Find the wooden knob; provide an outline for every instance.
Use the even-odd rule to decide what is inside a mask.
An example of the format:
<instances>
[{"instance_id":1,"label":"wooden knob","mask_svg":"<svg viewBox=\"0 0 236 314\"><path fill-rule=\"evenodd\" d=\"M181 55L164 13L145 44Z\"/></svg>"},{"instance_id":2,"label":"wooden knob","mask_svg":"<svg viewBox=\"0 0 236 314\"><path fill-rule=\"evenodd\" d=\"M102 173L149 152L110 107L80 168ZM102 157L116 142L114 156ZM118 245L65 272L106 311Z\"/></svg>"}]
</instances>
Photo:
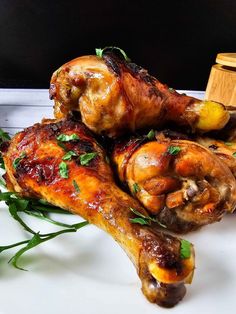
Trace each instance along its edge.
<instances>
[{"instance_id":1,"label":"wooden knob","mask_svg":"<svg viewBox=\"0 0 236 314\"><path fill-rule=\"evenodd\" d=\"M210 75L207 86L205 97L206 99L222 103L226 106L236 106L236 53L219 53L216 58L216 61L218 64L212 66Z\"/></svg>"}]
</instances>

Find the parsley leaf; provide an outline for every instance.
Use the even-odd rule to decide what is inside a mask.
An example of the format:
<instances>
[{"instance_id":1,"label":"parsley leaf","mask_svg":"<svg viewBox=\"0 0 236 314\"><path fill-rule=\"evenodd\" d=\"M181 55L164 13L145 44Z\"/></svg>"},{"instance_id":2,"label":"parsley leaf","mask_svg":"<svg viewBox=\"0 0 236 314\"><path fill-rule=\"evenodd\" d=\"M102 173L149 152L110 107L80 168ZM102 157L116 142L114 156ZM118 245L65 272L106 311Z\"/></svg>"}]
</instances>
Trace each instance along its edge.
<instances>
[{"instance_id":1,"label":"parsley leaf","mask_svg":"<svg viewBox=\"0 0 236 314\"><path fill-rule=\"evenodd\" d=\"M236 152L235 152L231 155L234 157L236 157Z\"/></svg>"},{"instance_id":2,"label":"parsley leaf","mask_svg":"<svg viewBox=\"0 0 236 314\"><path fill-rule=\"evenodd\" d=\"M181 238L181 242L180 253L181 259L188 259L191 255L191 243L189 241L182 239Z\"/></svg>"},{"instance_id":3,"label":"parsley leaf","mask_svg":"<svg viewBox=\"0 0 236 314\"><path fill-rule=\"evenodd\" d=\"M90 161L96 157L97 155L97 153L93 152L95 153L87 153L80 155L80 164L83 165L88 165Z\"/></svg>"},{"instance_id":4,"label":"parsley leaf","mask_svg":"<svg viewBox=\"0 0 236 314\"><path fill-rule=\"evenodd\" d=\"M59 172L61 177L64 178L68 178L68 167L66 163L65 162L61 162L59 165Z\"/></svg>"},{"instance_id":5,"label":"parsley leaf","mask_svg":"<svg viewBox=\"0 0 236 314\"><path fill-rule=\"evenodd\" d=\"M66 142L75 140L79 140L80 139L78 135L76 134L66 135L68 134L59 134L61 135L57 136L57 140L62 142Z\"/></svg>"},{"instance_id":6,"label":"parsley leaf","mask_svg":"<svg viewBox=\"0 0 236 314\"><path fill-rule=\"evenodd\" d=\"M74 179L72 182L74 187L77 193L78 192L79 194L80 190L80 189L76 181Z\"/></svg>"},{"instance_id":7,"label":"parsley leaf","mask_svg":"<svg viewBox=\"0 0 236 314\"><path fill-rule=\"evenodd\" d=\"M62 160L72 160L70 159L74 156L79 156L73 151L68 151L62 158Z\"/></svg>"},{"instance_id":8,"label":"parsley leaf","mask_svg":"<svg viewBox=\"0 0 236 314\"><path fill-rule=\"evenodd\" d=\"M169 146L167 152L171 155L177 155L181 150L181 148L177 146Z\"/></svg>"},{"instance_id":9,"label":"parsley leaf","mask_svg":"<svg viewBox=\"0 0 236 314\"><path fill-rule=\"evenodd\" d=\"M176 92L174 91L176 90L170 87L167 89L172 93Z\"/></svg>"},{"instance_id":10,"label":"parsley leaf","mask_svg":"<svg viewBox=\"0 0 236 314\"><path fill-rule=\"evenodd\" d=\"M136 183L134 183L133 186L133 191L135 194L140 191L140 188L138 184Z\"/></svg>"},{"instance_id":11,"label":"parsley leaf","mask_svg":"<svg viewBox=\"0 0 236 314\"><path fill-rule=\"evenodd\" d=\"M230 142L225 142L223 143L227 146L232 146L234 144Z\"/></svg>"},{"instance_id":12,"label":"parsley leaf","mask_svg":"<svg viewBox=\"0 0 236 314\"><path fill-rule=\"evenodd\" d=\"M155 132L152 128L152 131L151 129L147 135L147 137L149 140L153 140L155 137Z\"/></svg>"},{"instance_id":13,"label":"parsley leaf","mask_svg":"<svg viewBox=\"0 0 236 314\"><path fill-rule=\"evenodd\" d=\"M14 160L13 163L13 167L15 170L18 166L21 160L26 157L26 153L24 152L22 152L19 157Z\"/></svg>"},{"instance_id":14,"label":"parsley leaf","mask_svg":"<svg viewBox=\"0 0 236 314\"><path fill-rule=\"evenodd\" d=\"M125 61L130 62L130 60L125 52L121 48L113 46L108 46L102 49L100 48L96 48L95 51L97 56L101 58L102 58L103 54L106 50L112 50L110 51L117 50L118 50L123 57L124 57Z\"/></svg>"}]
</instances>

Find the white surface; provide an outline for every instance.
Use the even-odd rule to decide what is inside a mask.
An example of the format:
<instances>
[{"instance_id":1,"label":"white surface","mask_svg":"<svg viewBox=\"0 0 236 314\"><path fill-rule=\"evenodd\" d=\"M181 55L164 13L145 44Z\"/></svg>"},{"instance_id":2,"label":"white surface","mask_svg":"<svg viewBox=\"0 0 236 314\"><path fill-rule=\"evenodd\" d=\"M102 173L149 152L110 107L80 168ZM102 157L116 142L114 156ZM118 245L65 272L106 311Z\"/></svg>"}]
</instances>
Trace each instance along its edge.
<instances>
[{"instance_id":1,"label":"white surface","mask_svg":"<svg viewBox=\"0 0 236 314\"><path fill-rule=\"evenodd\" d=\"M196 252L196 270L192 285L187 287L188 292L183 301L171 310L163 309L148 302L140 291L140 282L131 263L117 244L103 232L92 226L88 226L80 230L75 234L67 234L46 243L30 252L22 260L21 265L30 271L25 272L14 269L6 263L15 250L5 252L0 254L0 314L27 313L37 314L70 313L92 314L151 313L195 314L204 313L212 314L223 313L235 313L236 303L236 272L235 268L236 256L236 238L235 215L229 215L220 222L204 228L197 232L189 234L184 237L194 243ZM18 129L37 121L48 115L52 116L52 104L47 98L47 90L7 90L0 90L0 126L13 133ZM0 202L0 245L6 245L25 238L26 234L10 217L4 205ZM30 220L36 230L47 228L54 229L47 224L36 220ZM79 217L65 216L63 220L78 221ZM204 93L190 92L193 96L202 98Z\"/></svg>"}]
</instances>

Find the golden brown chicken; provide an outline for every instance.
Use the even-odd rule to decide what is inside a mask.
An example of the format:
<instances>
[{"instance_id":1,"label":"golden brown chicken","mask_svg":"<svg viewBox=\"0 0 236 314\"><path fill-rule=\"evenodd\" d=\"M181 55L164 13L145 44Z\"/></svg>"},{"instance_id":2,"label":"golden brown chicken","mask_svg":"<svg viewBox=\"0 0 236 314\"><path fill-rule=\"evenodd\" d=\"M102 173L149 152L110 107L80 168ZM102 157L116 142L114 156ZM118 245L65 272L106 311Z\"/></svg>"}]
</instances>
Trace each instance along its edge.
<instances>
[{"instance_id":1,"label":"golden brown chicken","mask_svg":"<svg viewBox=\"0 0 236 314\"><path fill-rule=\"evenodd\" d=\"M210 101L204 101L178 93L176 91L161 83L155 78L149 75L147 71L133 63L125 61L111 53L106 53L102 57L94 56L85 56L77 58L65 64L55 71L51 79L50 90L50 98L55 100L54 113L56 118L61 118L66 116L68 112L77 111L81 113L82 120L86 125L90 129L96 133L106 135L110 137L116 137L127 132L133 132L139 129L151 127L158 127L167 122L173 122L179 125L187 127L192 131L203 132L223 128L229 119L229 114L223 105Z\"/></svg>"},{"instance_id":2,"label":"golden brown chicken","mask_svg":"<svg viewBox=\"0 0 236 314\"><path fill-rule=\"evenodd\" d=\"M122 142L116 145L113 155L113 160L117 167L120 179L127 184L129 189L132 193L144 206L151 214L155 215L160 222L168 227L167 228L176 232L187 232L207 224L219 221L225 212L232 212L236 205L236 181L232 174L226 165L212 153L200 145L191 141L183 140L171 140L160 135L156 139L148 142L147 139L133 139L127 142Z\"/></svg>"},{"instance_id":3,"label":"golden brown chicken","mask_svg":"<svg viewBox=\"0 0 236 314\"><path fill-rule=\"evenodd\" d=\"M215 154L227 165L235 177L236 177L236 143L232 142L226 142L219 140L214 139L207 137L197 137L197 139L196 139L198 143L212 151Z\"/></svg>"},{"instance_id":4,"label":"golden brown chicken","mask_svg":"<svg viewBox=\"0 0 236 314\"><path fill-rule=\"evenodd\" d=\"M24 196L36 198L42 198L55 205L80 215L108 233L121 245L135 266L142 283L142 291L149 301L168 307L173 306L181 300L185 293L184 283L190 283L194 268L194 255L192 245L189 244L187 257L181 250L184 244L183 240L161 232L156 224L138 202L119 189L114 182L112 172L103 149L97 143L82 123L74 121L71 117L61 121L49 120L41 124L37 124L17 134L11 141L7 150L3 155L7 173L6 181L9 189L17 192Z\"/></svg>"}]
</instances>

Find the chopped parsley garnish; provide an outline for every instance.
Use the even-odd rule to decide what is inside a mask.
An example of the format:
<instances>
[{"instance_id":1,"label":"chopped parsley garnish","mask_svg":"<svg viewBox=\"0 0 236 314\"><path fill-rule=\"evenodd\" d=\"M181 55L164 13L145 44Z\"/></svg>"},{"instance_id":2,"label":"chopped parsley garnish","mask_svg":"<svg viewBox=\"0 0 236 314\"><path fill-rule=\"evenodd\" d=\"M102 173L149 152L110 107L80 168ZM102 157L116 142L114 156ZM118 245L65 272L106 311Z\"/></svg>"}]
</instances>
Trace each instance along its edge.
<instances>
[{"instance_id":1,"label":"chopped parsley garnish","mask_svg":"<svg viewBox=\"0 0 236 314\"><path fill-rule=\"evenodd\" d=\"M24 152L22 152L19 157L14 160L13 163L13 167L15 170L18 166L21 160L26 157L26 153Z\"/></svg>"},{"instance_id":2,"label":"chopped parsley garnish","mask_svg":"<svg viewBox=\"0 0 236 314\"><path fill-rule=\"evenodd\" d=\"M147 137L149 140L153 140L155 137L155 132L152 128L152 131L151 129L147 135Z\"/></svg>"},{"instance_id":3,"label":"chopped parsley garnish","mask_svg":"<svg viewBox=\"0 0 236 314\"><path fill-rule=\"evenodd\" d=\"M101 58L102 58L104 52L107 50L113 51L114 50L118 50L123 57L124 57L125 61L130 62L130 60L125 52L121 48L113 46L108 46L102 49L100 48L96 48L95 51L97 56Z\"/></svg>"},{"instance_id":4,"label":"chopped parsley garnish","mask_svg":"<svg viewBox=\"0 0 236 314\"><path fill-rule=\"evenodd\" d=\"M76 181L74 179L73 182L72 182L74 187L77 193L78 192L79 194L80 190L80 189Z\"/></svg>"},{"instance_id":5,"label":"chopped parsley garnish","mask_svg":"<svg viewBox=\"0 0 236 314\"><path fill-rule=\"evenodd\" d=\"M176 92L175 91L175 89L174 89L170 87L170 88L167 89L172 93Z\"/></svg>"},{"instance_id":6,"label":"chopped parsley garnish","mask_svg":"<svg viewBox=\"0 0 236 314\"><path fill-rule=\"evenodd\" d=\"M63 142L67 142L71 141L78 140L80 139L78 135L76 134L66 135L68 134L59 134L61 135L57 136L57 140Z\"/></svg>"},{"instance_id":7,"label":"chopped parsley garnish","mask_svg":"<svg viewBox=\"0 0 236 314\"><path fill-rule=\"evenodd\" d=\"M87 153L80 155L79 160L80 158L80 163L81 165L85 165L85 166L89 164L89 162L97 156L97 153L93 152L95 153Z\"/></svg>"},{"instance_id":8,"label":"chopped parsley garnish","mask_svg":"<svg viewBox=\"0 0 236 314\"><path fill-rule=\"evenodd\" d=\"M61 162L59 165L59 172L61 177L64 178L68 178L68 167L66 163L65 162Z\"/></svg>"},{"instance_id":9,"label":"chopped parsley garnish","mask_svg":"<svg viewBox=\"0 0 236 314\"><path fill-rule=\"evenodd\" d=\"M191 243L188 241L183 239L181 240L180 255L181 259L188 259L191 255Z\"/></svg>"},{"instance_id":10,"label":"chopped parsley garnish","mask_svg":"<svg viewBox=\"0 0 236 314\"><path fill-rule=\"evenodd\" d=\"M234 144L230 142L225 142L223 143L227 146L232 146Z\"/></svg>"},{"instance_id":11,"label":"chopped parsley garnish","mask_svg":"<svg viewBox=\"0 0 236 314\"><path fill-rule=\"evenodd\" d=\"M236 157L236 153L235 151L232 155L232 156Z\"/></svg>"},{"instance_id":12,"label":"chopped parsley garnish","mask_svg":"<svg viewBox=\"0 0 236 314\"><path fill-rule=\"evenodd\" d=\"M134 183L133 186L133 191L135 194L140 191L140 188L138 184L136 183Z\"/></svg>"},{"instance_id":13,"label":"chopped parsley garnish","mask_svg":"<svg viewBox=\"0 0 236 314\"><path fill-rule=\"evenodd\" d=\"M74 156L79 156L73 151L68 151L62 158L62 160L72 160L70 159Z\"/></svg>"},{"instance_id":14,"label":"chopped parsley garnish","mask_svg":"<svg viewBox=\"0 0 236 314\"><path fill-rule=\"evenodd\" d=\"M50 204L46 201L42 199L38 200L34 199L24 199L19 197L17 193L9 192L0 192L0 201L4 201L8 207L10 216L17 221L25 230L31 234L31 238L17 242L12 244L4 245L0 245L0 253L11 249L19 246L23 247L15 253L9 262L16 268L23 270L26 270L19 266L19 263L21 256L31 249L62 234L75 232L89 223L86 221L70 224L62 222L55 220L50 217L50 213L66 214L70 214L69 212L57 207ZM36 218L64 228L58 231L44 234L38 231L34 231L31 227L30 228L18 213L23 211L23 213ZM5 183L0 177L0 185L5 187ZM6 140L11 139L5 133L3 136ZM1 158L2 166L4 169L4 162ZM2 133L0 128L0 143ZM16 164L17 167L17 161Z\"/></svg>"},{"instance_id":15,"label":"chopped parsley garnish","mask_svg":"<svg viewBox=\"0 0 236 314\"><path fill-rule=\"evenodd\" d=\"M181 148L177 146L169 146L167 152L168 153L171 155L177 155L181 150Z\"/></svg>"}]
</instances>

